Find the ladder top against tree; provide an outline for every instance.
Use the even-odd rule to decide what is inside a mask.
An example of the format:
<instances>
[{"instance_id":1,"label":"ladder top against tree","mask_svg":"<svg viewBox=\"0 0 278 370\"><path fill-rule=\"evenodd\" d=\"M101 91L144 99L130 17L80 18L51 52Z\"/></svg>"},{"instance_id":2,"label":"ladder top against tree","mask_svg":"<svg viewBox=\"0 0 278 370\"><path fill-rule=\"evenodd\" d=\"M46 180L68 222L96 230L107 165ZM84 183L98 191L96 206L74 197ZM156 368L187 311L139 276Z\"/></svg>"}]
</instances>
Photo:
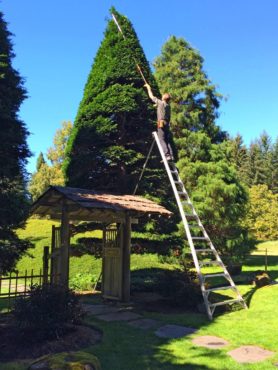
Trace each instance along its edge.
<instances>
[{"instance_id":1,"label":"ladder top against tree","mask_svg":"<svg viewBox=\"0 0 278 370\"><path fill-rule=\"evenodd\" d=\"M114 240L114 245L120 246L117 258L121 267L117 269L119 285L119 296L113 298L127 301L129 300L130 290L130 260L131 226L132 222L137 222L137 219L147 214L170 217L173 214L165 208L152 201L139 196L131 195L115 195L98 192L92 190L76 188L55 186L50 186L33 204L30 213L60 221L61 225L58 237L59 250L58 272L59 277L58 282L68 287L69 269L70 224L71 223L85 221L96 222L100 222L100 229L104 228L104 235L106 236L108 244L111 243L110 233L105 231L104 225L115 224L121 224L119 235L121 242ZM108 274L108 268L103 261L103 270ZM115 272L112 279L111 275L108 280L114 280ZM111 263L112 267L116 263Z\"/></svg>"}]
</instances>

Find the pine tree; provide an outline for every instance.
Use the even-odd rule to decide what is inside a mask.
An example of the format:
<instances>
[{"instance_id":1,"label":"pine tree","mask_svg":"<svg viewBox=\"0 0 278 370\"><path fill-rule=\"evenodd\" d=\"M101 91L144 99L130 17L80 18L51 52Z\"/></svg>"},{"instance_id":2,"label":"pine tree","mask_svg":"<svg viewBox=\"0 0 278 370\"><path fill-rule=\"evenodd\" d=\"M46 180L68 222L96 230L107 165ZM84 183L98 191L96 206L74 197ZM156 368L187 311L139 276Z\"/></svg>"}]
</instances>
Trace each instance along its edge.
<instances>
[{"instance_id":1,"label":"pine tree","mask_svg":"<svg viewBox=\"0 0 278 370\"><path fill-rule=\"evenodd\" d=\"M123 31L125 38L119 33L116 25L112 20L108 21L103 40L97 53L84 90L83 98L80 104L66 151L66 159L64 167L67 185L121 194L132 194L133 192L152 142L152 133L156 127L156 112L146 92L142 78L136 67L137 62L140 66L146 79L152 87L154 94L159 95L158 87L152 75L150 68L136 34L129 20L112 8ZM154 151L139 187L138 194L151 197L171 209L168 199L170 189L157 152ZM153 220L147 223L149 231L158 230L165 233L173 230L173 224L162 219L158 222Z\"/></svg>"},{"instance_id":2,"label":"pine tree","mask_svg":"<svg viewBox=\"0 0 278 370\"><path fill-rule=\"evenodd\" d=\"M213 142L217 142L221 141L226 137L226 133L221 130L214 122L218 116L218 109L220 104L221 94L217 92L215 87L211 82L203 69L204 60L198 51L191 46L187 41L182 38L171 36L162 48L161 55L157 57L154 63L155 71L155 77L162 92L170 92L172 99L172 130L176 138L184 136L183 130L206 132Z\"/></svg>"},{"instance_id":3,"label":"pine tree","mask_svg":"<svg viewBox=\"0 0 278 370\"><path fill-rule=\"evenodd\" d=\"M272 175L270 188L274 194L278 194L278 136L272 148L271 165L272 171Z\"/></svg>"},{"instance_id":4,"label":"pine tree","mask_svg":"<svg viewBox=\"0 0 278 370\"><path fill-rule=\"evenodd\" d=\"M248 160L249 166L249 185L251 186L261 184L265 184L270 187L271 179L271 157L269 145L264 135L261 135L261 137L250 144L249 151L249 156Z\"/></svg>"},{"instance_id":5,"label":"pine tree","mask_svg":"<svg viewBox=\"0 0 278 370\"><path fill-rule=\"evenodd\" d=\"M37 159L36 164L36 170L39 171L42 165L44 165L46 163L44 157L43 153L41 151Z\"/></svg>"},{"instance_id":6,"label":"pine tree","mask_svg":"<svg viewBox=\"0 0 278 370\"><path fill-rule=\"evenodd\" d=\"M228 148L229 153L229 157L228 158L230 161L232 165L234 165L237 171L238 175L240 179L244 184L249 185L250 183L250 176L248 164L248 150L246 146L244 145L243 141L242 136L238 134L235 138L231 138L228 142L229 150Z\"/></svg>"},{"instance_id":7,"label":"pine tree","mask_svg":"<svg viewBox=\"0 0 278 370\"><path fill-rule=\"evenodd\" d=\"M218 127L215 122L218 116L218 110L221 97L203 70L203 59L198 52L194 49L184 39L173 36L163 46L161 55L155 60L155 75L161 91L170 92L173 98L171 127L175 137L175 141L178 151L179 160L177 164L180 171L180 175L210 236L223 256L241 257L248 252L249 246L243 242L247 237L247 229L241 226L241 222L245 215L247 202L247 192L240 180L236 170L236 163L232 163L232 147L231 142L227 141L227 134Z\"/></svg>"},{"instance_id":8,"label":"pine tree","mask_svg":"<svg viewBox=\"0 0 278 370\"><path fill-rule=\"evenodd\" d=\"M32 197L33 202L35 200L51 185L63 186L65 183L64 174L62 170L62 166L65 158L65 148L67 144L68 139L72 130L72 124L69 120L68 122L62 122L62 128L57 130L53 139L53 146L47 150L47 159L51 162L51 166L46 162L44 158L43 153L40 153L37 162L36 171L32 175L28 185L28 190Z\"/></svg>"},{"instance_id":9,"label":"pine tree","mask_svg":"<svg viewBox=\"0 0 278 370\"><path fill-rule=\"evenodd\" d=\"M26 92L23 85L23 81L19 74L12 66L12 60L15 56L12 49L11 34L8 30L3 14L0 11L0 47L1 51L0 58L0 139L1 143L0 154L0 258L0 274L12 269L18 259L24 252L29 245L28 241L19 240L14 231L15 228L23 221L26 216L28 208L28 201L26 189L26 173L25 166L30 153L27 143L28 132L25 125L18 117L18 112L21 104L26 97Z\"/></svg>"}]
</instances>

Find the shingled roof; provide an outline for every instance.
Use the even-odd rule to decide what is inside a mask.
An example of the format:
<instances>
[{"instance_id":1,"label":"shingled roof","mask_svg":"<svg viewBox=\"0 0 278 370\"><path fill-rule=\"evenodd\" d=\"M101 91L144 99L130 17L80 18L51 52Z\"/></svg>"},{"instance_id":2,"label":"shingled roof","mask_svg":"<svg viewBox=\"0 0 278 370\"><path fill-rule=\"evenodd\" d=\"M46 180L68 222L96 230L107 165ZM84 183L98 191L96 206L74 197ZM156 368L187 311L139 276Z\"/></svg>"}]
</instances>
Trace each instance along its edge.
<instances>
[{"instance_id":1,"label":"shingled roof","mask_svg":"<svg viewBox=\"0 0 278 370\"><path fill-rule=\"evenodd\" d=\"M165 216L170 216L173 214L165 208L152 201L140 196L130 195L113 195L86 189L68 187L52 186L35 201L32 207L32 213L44 216L49 216L54 219L60 219L62 211L62 206L66 205L68 210L69 216L71 220L96 221L111 221L115 222L120 220L128 212L131 217L139 217L148 214L153 214Z\"/></svg>"}]
</instances>

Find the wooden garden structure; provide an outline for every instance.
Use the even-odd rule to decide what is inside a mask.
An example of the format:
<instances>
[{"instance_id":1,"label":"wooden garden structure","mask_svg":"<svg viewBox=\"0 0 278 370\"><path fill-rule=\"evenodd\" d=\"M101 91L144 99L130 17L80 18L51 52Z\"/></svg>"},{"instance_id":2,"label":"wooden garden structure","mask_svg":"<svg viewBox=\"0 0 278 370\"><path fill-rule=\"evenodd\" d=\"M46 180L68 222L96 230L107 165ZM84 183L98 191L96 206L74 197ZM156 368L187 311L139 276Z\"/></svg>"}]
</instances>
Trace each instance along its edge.
<instances>
[{"instance_id":1,"label":"wooden garden structure","mask_svg":"<svg viewBox=\"0 0 278 370\"><path fill-rule=\"evenodd\" d=\"M50 269L51 281L68 286L69 270L70 224L72 224L84 221L90 222L92 221L101 223L99 228L103 230L102 269L102 293L105 298L109 298L116 299L127 302L130 298L130 257L131 235L131 226L133 222L137 222L144 215L160 215L168 217L171 216L171 212L154 202L139 196L129 195L112 195L85 189L67 187L51 186L46 192L39 197L32 207L32 213L45 217L49 217L54 220L58 220L61 224L60 228L53 227L52 232L52 249L50 255Z\"/></svg>"}]
</instances>

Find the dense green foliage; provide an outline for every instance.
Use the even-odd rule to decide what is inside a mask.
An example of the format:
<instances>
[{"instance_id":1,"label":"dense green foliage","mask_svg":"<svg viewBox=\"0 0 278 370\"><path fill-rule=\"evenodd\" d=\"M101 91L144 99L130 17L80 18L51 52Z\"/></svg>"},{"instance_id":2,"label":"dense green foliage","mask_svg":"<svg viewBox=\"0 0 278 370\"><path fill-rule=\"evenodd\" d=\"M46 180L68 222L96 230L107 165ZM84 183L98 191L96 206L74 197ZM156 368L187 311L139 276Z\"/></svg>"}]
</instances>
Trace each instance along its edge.
<instances>
[{"instance_id":1,"label":"dense green foliage","mask_svg":"<svg viewBox=\"0 0 278 370\"><path fill-rule=\"evenodd\" d=\"M192 131L200 131L204 132L210 137L213 142L218 142L223 140L226 135L214 122L218 116L218 110L222 96L216 90L215 86L213 85L204 71L203 66L204 61L199 52L195 49L184 39L171 36L163 46L160 56L156 58L154 63L155 71L155 76L161 91L170 92L172 97L172 116L171 127L175 137L184 137L183 128Z\"/></svg>"},{"instance_id":2,"label":"dense green foliage","mask_svg":"<svg viewBox=\"0 0 278 370\"><path fill-rule=\"evenodd\" d=\"M77 187L90 188L125 194L131 194L133 191L152 140L152 132L155 128L155 113L144 89L142 79L136 68L134 57L140 65L147 79L154 88L154 92L158 91L156 84L152 76L149 65L132 26L128 19L118 13L113 8L113 12L117 17L126 38L122 37L113 21L109 20L103 40L94 60L79 108L67 149L67 156L65 168L68 185ZM160 171L153 169L150 175L152 181L145 180L140 188L141 192L156 193ZM159 167L157 159L155 168Z\"/></svg>"},{"instance_id":3,"label":"dense green foliage","mask_svg":"<svg viewBox=\"0 0 278 370\"><path fill-rule=\"evenodd\" d=\"M132 194L140 174L152 141L152 133L155 129L156 125L155 121L156 117L155 111L144 88L144 83L136 68L136 62L139 64L146 78L153 87L153 92L157 95L158 89L143 51L136 34L129 20L112 9L122 28L125 38L119 32L115 23L109 19L103 40L97 53L84 90L84 94L74 124L73 130L68 143L64 168L66 175L66 182L67 186L86 188L113 193L124 194ZM173 206L169 195L170 187L160 161L157 151L153 151L152 156L139 187L137 195L146 195L161 203L171 210ZM146 225L147 231L164 233L171 232L175 227L175 221L145 219L139 224Z\"/></svg>"},{"instance_id":4,"label":"dense green foliage","mask_svg":"<svg viewBox=\"0 0 278 370\"><path fill-rule=\"evenodd\" d=\"M247 231L240 223L245 214L247 201L247 193L240 180L234 165L231 166L229 157L232 150L230 145L227 141L227 135L216 124L221 96L208 78L203 69L203 59L198 52L191 47L184 39L172 37L163 46L161 54L155 61L155 74L161 90L170 92L173 97L172 112L172 129L175 135L175 140L179 156L178 167L180 171L180 175L209 234L222 255L232 257L242 257L249 249L247 242Z\"/></svg>"},{"instance_id":5,"label":"dense green foliage","mask_svg":"<svg viewBox=\"0 0 278 370\"><path fill-rule=\"evenodd\" d=\"M65 157L65 149L70 134L72 130L72 124L69 120L68 122L62 122L62 128L57 130L54 137L53 142L53 146L49 148L47 154L47 158L50 162L50 165L46 162L42 153L39 154L36 165L36 170L33 174L28 185L28 191L30 192L33 201L37 199L48 187L52 185L63 186L65 183L64 174L62 170L62 165L64 161Z\"/></svg>"},{"instance_id":6,"label":"dense green foliage","mask_svg":"<svg viewBox=\"0 0 278 370\"><path fill-rule=\"evenodd\" d=\"M17 324L25 333L25 340L42 340L50 338L56 338L63 334L67 324L74 324L79 323L83 315L83 312L77 296L74 292L61 286L49 285L45 285L43 286L32 286L28 297L20 297L15 300L14 306L12 312Z\"/></svg>"},{"instance_id":7,"label":"dense green foliage","mask_svg":"<svg viewBox=\"0 0 278 370\"><path fill-rule=\"evenodd\" d=\"M180 174L184 181L185 186L191 195L191 198L206 229L217 249L223 257L229 260L233 259L236 260L241 259L252 249L252 243L248 238L247 228L242 223L247 211L248 197L248 192L239 178L236 171L227 158L229 151L229 143L225 142L218 144L212 144L207 135L203 133L192 133L183 139L178 139L177 146L185 148L180 151L180 160L178 163L180 170ZM193 146L196 151L191 151Z\"/></svg>"},{"instance_id":8,"label":"dense green foliage","mask_svg":"<svg viewBox=\"0 0 278 370\"><path fill-rule=\"evenodd\" d=\"M24 220L28 209L28 200L26 190L26 173L25 166L30 153L27 145L27 141L28 132L24 123L19 119L18 114L21 104L26 97L26 92L23 85L23 80L17 71L12 67L12 60L15 56L12 49L11 34L8 30L2 13L0 12L0 110L0 139L1 143L0 154L0 274L4 273L13 268L16 261L24 252L28 246L28 242L19 240L13 230Z\"/></svg>"},{"instance_id":9,"label":"dense green foliage","mask_svg":"<svg viewBox=\"0 0 278 370\"><path fill-rule=\"evenodd\" d=\"M235 142L241 140L239 151L242 155L241 160L237 162L237 167L238 173L242 176L242 180L250 187L254 185L266 184L268 188L276 194L278 191L278 137L275 143L273 143L270 137L267 133L263 132L260 137L252 142L248 148L243 145L241 137L239 136L232 141ZM236 158L232 158L233 161Z\"/></svg>"},{"instance_id":10,"label":"dense green foliage","mask_svg":"<svg viewBox=\"0 0 278 370\"><path fill-rule=\"evenodd\" d=\"M258 240L276 240L278 237L278 194L273 194L271 190L268 189L267 185L263 184L264 185L254 185L249 189L250 195L250 204L245 223L248 228L252 233Z\"/></svg>"}]
</instances>

